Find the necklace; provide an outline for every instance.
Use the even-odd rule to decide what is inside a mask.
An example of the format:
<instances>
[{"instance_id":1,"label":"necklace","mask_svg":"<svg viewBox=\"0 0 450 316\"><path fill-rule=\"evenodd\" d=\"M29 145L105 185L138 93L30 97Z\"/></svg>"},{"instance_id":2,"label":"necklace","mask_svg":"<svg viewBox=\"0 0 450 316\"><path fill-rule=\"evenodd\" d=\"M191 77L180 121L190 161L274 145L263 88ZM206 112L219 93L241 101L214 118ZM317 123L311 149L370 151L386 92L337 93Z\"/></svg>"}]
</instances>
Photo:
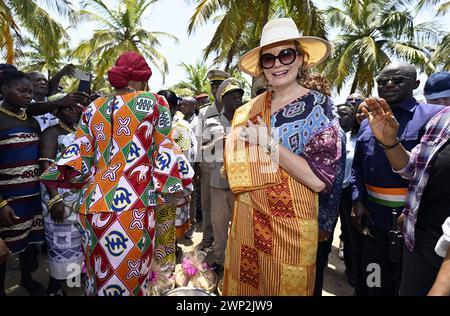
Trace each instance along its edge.
<instances>
[{"instance_id":1,"label":"necklace","mask_svg":"<svg viewBox=\"0 0 450 316\"><path fill-rule=\"evenodd\" d=\"M66 125L60 121L59 120L58 125L65 130L70 133L74 133L77 131L75 130L70 128Z\"/></svg>"},{"instance_id":2,"label":"necklace","mask_svg":"<svg viewBox=\"0 0 450 316\"><path fill-rule=\"evenodd\" d=\"M8 110L2 106L0 107L0 111L12 117L14 117L20 120L24 121L28 119L26 112L23 110L22 109L20 114L18 114L14 113Z\"/></svg>"}]
</instances>

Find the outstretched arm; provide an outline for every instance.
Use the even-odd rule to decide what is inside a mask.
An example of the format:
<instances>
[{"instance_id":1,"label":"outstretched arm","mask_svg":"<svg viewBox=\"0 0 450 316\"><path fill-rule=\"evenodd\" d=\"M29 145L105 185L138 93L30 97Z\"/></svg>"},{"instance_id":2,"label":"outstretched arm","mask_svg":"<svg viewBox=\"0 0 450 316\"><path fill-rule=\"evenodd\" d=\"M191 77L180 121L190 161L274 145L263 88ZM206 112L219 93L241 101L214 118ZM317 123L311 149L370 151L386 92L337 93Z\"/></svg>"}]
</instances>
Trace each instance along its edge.
<instances>
[{"instance_id":1,"label":"outstretched arm","mask_svg":"<svg viewBox=\"0 0 450 316\"><path fill-rule=\"evenodd\" d=\"M34 116L41 115L51 112L61 107L71 106L76 105L82 107L89 104L90 98L86 93L80 92L76 92L68 94L63 98L53 101L32 103L32 105L27 110L27 114Z\"/></svg>"},{"instance_id":2,"label":"outstretched arm","mask_svg":"<svg viewBox=\"0 0 450 316\"><path fill-rule=\"evenodd\" d=\"M58 88L62 77L67 76L71 77L74 74L75 68L73 64L67 64L57 73L48 81L49 89L48 96L52 96L58 92Z\"/></svg>"}]
</instances>

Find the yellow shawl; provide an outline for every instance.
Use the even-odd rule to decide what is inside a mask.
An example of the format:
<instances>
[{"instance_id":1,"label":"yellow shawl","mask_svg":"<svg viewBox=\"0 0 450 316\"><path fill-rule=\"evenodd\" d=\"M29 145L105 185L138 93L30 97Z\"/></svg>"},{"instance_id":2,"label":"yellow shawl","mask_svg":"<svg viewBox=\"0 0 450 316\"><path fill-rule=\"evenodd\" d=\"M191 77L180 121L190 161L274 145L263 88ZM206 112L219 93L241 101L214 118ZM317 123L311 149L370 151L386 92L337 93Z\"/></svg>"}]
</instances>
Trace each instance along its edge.
<instances>
[{"instance_id":1,"label":"yellow shawl","mask_svg":"<svg viewBox=\"0 0 450 316\"><path fill-rule=\"evenodd\" d=\"M276 164L272 160L263 150L260 146L252 146L245 142L240 140L238 136L242 128L246 126L247 122L251 119L253 121L257 116L261 116L270 130L270 119L271 113L270 109L271 97L271 92L265 92L250 101L236 110L232 123L232 128L226 140L225 149L225 169L227 177L231 190L235 193L241 193L259 189L279 184L282 182L282 169Z\"/></svg>"}]
</instances>

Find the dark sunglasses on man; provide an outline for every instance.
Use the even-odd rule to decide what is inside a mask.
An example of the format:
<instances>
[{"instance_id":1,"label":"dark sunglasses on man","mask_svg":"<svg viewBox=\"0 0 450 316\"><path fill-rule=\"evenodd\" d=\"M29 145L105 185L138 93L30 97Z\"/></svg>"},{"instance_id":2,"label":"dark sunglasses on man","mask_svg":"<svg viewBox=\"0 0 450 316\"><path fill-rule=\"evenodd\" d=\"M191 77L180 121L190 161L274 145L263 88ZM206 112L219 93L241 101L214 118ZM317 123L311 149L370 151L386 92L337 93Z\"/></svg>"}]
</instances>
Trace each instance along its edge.
<instances>
[{"instance_id":1,"label":"dark sunglasses on man","mask_svg":"<svg viewBox=\"0 0 450 316\"><path fill-rule=\"evenodd\" d=\"M359 105L363 100L364 99L358 98L349 98L346 100L346 104L355 105Z\"/></svg>"},{"instance_id":2,"label":"dark sunglasses on man","mask_svg":"<svg viewBox=\"0 0 450 316\"><path fill-rule=\"evenodd\" d=\"M292 48L282 50L277 56L269 53L263 54L260 57L260 63L263 69L269 69L273 68L277 59L279 60L281 64L285 65L289 65L293 63L298 55L300 55L300 53L296 51L296 50Z\"/></svg>"},{"instance_id":3,"label":"dark sunglasses on man","mask_svg":"<svg viewBox=\"0 0 450 316\"><path fill-rule=\"evenodd\" d=\"M397 76L387 77L381 77L376 79L377 82L379 86L384 86L388 84L391 81L395 84L397 85L402 84L407 80L413 80L413 78L401 75L395 75Z\"/></svg>"}]
</instances>

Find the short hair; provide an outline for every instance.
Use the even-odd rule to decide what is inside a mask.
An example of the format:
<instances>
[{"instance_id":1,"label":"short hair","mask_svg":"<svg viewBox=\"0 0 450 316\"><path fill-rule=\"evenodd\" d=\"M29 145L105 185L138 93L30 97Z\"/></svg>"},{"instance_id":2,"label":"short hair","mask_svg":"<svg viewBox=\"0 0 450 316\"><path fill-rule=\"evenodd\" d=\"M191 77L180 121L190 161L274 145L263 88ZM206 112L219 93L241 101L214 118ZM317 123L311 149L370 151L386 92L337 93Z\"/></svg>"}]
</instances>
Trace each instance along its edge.
<instances>
[{"instance_id":1,"label":"short hair","mask_svg":"<svg viewBox=\"0 0 450 316\"><path fill-rule=\"evenodd\" d=\"M189 96L184 96L186 97L182 97L182 101L192 103L196 103L198 102L197 99L193 98L195 97Z\"/></svg>"},{"instance_id":2,"label":"short hair","mask_svg":"<svg viewBox=\"0 0 450 316\"><path fill-rule=\"evenodd\" d=\"M24 79L30 80L28 76L28 75L23 72L16 70L7 70L3 71L0 71L0 88L5 85L7 85L14 81Z\"/></svg>"},{"instance_id":3,"label":"short hair","mask_svg":"<svg viewBox=\"0 0 450 316\"><path fill-rule=\"evenodd\" d=\"M15 66L10 64L0 63L0 71L18 71L18 70Z\"/></svg>"},{"instance_id":4,"label":"short hair","mask_svg":"<svg viewBox=\"0 0 450 316\"><path fill-rule=\"evenodd\" d=\"M42 73L37 71L31 71L33 72L28 72L27 74L31 79L31 77L36 75L40 75L45 77L46 76Z\"/></svg>"}]
</instances>

